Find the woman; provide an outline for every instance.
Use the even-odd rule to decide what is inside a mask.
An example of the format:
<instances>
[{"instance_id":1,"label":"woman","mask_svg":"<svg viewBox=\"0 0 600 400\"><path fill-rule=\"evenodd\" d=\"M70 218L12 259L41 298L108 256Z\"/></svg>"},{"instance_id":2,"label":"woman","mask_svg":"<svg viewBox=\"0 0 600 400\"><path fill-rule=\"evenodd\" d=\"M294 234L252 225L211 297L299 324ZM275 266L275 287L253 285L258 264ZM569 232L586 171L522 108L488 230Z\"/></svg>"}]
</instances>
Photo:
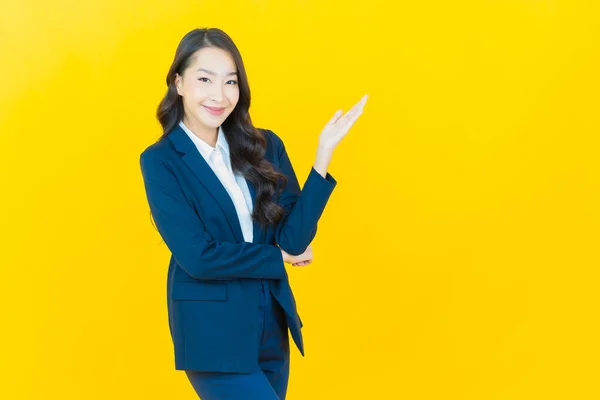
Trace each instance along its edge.
<instances>
[{"instance_id":1,"label":"woman","mask_svg":"<svg viewBox=\"0 0 600 400\"><path fill-rule=\"evenodd\" d=\"M336 184L334 179L327 171L333 151L361 113L366 100L366 95L344 117L339 110L320 133L315 162L301 191L282 140L272 131L254 128L249 115L250 92L241 56L230 37L220 29L196 29L185 35L179 44L166 80L168 89L158 108L157 117L164 129L161 138L142 152L140 162L148 203L157 228L172 254L169 265L167 284L167 303L170 330L174 345L176 369L185 371L193 387L202 399L285 399L289 373L288 327L297 347L303 355L301 326L284 263L299 266L310 264L313 257L310 245L317 231L317 223Z\"/></svg>"}]
</instances>

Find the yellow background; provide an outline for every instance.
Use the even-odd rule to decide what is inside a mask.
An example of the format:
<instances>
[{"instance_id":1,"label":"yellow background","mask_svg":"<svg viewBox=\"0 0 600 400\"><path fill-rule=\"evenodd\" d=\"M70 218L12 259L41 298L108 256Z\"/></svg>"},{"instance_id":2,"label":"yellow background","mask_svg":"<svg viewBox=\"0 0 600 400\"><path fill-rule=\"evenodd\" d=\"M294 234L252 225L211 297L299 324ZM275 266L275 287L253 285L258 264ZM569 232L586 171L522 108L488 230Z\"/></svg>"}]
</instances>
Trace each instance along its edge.
<instances>
[{"instance_id":1,"label":"yellow background","mask_svg":"<svg viewBox=\"0 0 600 400\"><path fill-rule=\"evenodd\" d=\"M347 109L365 93L371 95L362 117L336 151L330 171L339 182L320 223L313 266L289 270L305 326L306 358L293 353L289 399L600 399L599 258L600 8L596 0L265 1L7 1L0 9L0 80L1 265L0 399L195 399L184 373L175 371L166 315L165 282L169 253L152 226L138 163L139 153L161 134L154 111L165 90L164 79L180 38L194 27L218 26L230 34L244 55L253 95L252 114L256 126L273 129L283 138L302 183L314 159L318 133L337 108Z\"/></svg>"}]
</instances>

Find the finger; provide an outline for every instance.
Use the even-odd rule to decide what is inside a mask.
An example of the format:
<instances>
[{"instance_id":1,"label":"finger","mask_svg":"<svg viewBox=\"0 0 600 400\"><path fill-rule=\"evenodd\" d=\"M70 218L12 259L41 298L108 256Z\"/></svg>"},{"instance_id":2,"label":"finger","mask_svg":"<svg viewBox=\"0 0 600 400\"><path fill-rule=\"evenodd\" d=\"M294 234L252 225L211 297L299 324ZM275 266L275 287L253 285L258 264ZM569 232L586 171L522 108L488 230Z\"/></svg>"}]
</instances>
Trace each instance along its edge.
<instances>
[{"instance_id":1,"label":"finger","mask_svg":"<svg viewBox=\"0 0 600 400\"><path fill-rule=\"evenodd\" d=\"M328 125L332 125L336 123L339 119L343 112L342 110L338 110L330 120L329 119Z\"/></svg>"},{"instance_id":2,"label":"finger","mask_svg":"<svg viewBox=\"0 0 600 400\"><path fill-rule=\"evenodd\" d=\"M351 127L357 119L361 116L363 112L363 108L362 107L358 109L357 109L354 114L349 117L346 121L346 122L348 125L348 127Z\"/></svg>"},{"instance_id":3,"label":"finger","mask_svg":"<svg viewBox=\"0 0 600 400\"><path fill-rule=\"evenodd\" d=\"M346 112L342 117L342 119L346 119L350 117L356 109L357 104L356 106L356 104Z\"/></svg>"},{"instance_id":4,"label":"finger","mask_svg":"<svg viewBox=\"0 0 600 400\"><path fill-rule=\"evenodd\" d=\"M367 101L368 97L369 96L365 94L365 95L361 97L361 99L351 108L354 110L360 109L363 108Z\"/></svg>"},{"instance_id":5,"label":"finger","mask_svg":"<svg viewBox=\"0 0 600 400\"><path fill-rule=\"evenodd\" d=\"M356 115L353 111L350 111L342 117L341 117L336 125L343 125L347 127L345 131L351 126L356 117Z\"/></svg>"},{"instance_id":6,"label":"finger","mask_svg":"<svg viewBox=\"0 0 600 400\"><path fill-rule=\"evenodd\" d=\"M351 117L348 122L348 126L351 127L355 122L362 114L362 110L359 111L359 112Z\"/></svg>"},{"instance_id":7,"label":"finger","mask_svg":"<svg viewBox=\"0 0 600 400\"><path fill-rule=\"evenodd\" d=\"M368 98L368 95L364 95L355 105L352 109L352 114L355 115L361 113L365 105Z\"/></svg>"},{"instance_id":8,"label":"finger","mask_svg":"<svg viewBox=\"0 0 600 400\"><path fill-rule=\"evenodd\" d=\"M368 95L364 95L347 113L340 118L341 121L348 123L348 122L353 123L356 117L362 113L362 110L368 98Z\"/></svg>"}]
</instances>

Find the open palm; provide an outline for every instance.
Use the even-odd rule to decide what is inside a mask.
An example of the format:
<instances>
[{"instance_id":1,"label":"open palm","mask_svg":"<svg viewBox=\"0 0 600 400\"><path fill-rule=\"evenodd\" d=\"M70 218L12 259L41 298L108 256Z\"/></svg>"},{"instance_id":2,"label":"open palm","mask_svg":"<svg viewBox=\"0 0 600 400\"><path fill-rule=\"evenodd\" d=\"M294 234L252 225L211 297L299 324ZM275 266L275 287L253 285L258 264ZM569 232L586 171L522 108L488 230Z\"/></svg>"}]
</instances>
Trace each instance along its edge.
<instances>
[{"instance_id":1,"label":"open palm","mask_svg":"<svg viewBox=\"0 0 600 400\"><path fill-rule=\"evenodd\" d=\"M323 148L333 150L345 136L354 123L362 113L365 104L367 100L368 96L364 95L347 113L342 116L343 110L338 110L324 128L321 133L319 139L319 146Z\"/></svg>"}]
</instances>

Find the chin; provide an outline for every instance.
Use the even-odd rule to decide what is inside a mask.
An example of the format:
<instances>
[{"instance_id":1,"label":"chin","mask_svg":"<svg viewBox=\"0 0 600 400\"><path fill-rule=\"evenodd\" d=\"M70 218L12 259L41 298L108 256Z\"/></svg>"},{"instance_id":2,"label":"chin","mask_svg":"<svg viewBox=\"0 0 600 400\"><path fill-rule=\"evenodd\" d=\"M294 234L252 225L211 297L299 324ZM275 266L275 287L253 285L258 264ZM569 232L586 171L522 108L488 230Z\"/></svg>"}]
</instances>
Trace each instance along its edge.
<instances>
[{"instance_id":1,"label":"chin","mask_svg":"<svg viewBox=\"0 0 600 400\"><path fill-rule=\"evenodd\" d=\"M201 121L203 125L213 128L217 128L222 125L222 124L229 116L232 112L226 113L221 114L223 115L215 116L211 115L202 110L201 115L197 116L199 121Z\"/></svg>"},{"instance_id":2,"label":"chin","mask_svg":"<svg viewBox=\"0 0 600 400\"><path fill-rule=\"evenodd\" d=\"M222 116L219 116L219 118L212 117L203 115L199 115L196 117L199 122L203 125L210 128L217 128L221 125L225 118L222 118Z\"/></svg>"},{"instance_id":3,"label":"chin","mask_svg":"<svg viewBox=\"0 0 600 400\"><path fill-rule=\"evenodd\" d=\"M222 122L219 118L219 120L209 120L202 118L200 120L203 125L210 128L216 128L220 127L224 120Z\"/></svg>"}]
</instances>

